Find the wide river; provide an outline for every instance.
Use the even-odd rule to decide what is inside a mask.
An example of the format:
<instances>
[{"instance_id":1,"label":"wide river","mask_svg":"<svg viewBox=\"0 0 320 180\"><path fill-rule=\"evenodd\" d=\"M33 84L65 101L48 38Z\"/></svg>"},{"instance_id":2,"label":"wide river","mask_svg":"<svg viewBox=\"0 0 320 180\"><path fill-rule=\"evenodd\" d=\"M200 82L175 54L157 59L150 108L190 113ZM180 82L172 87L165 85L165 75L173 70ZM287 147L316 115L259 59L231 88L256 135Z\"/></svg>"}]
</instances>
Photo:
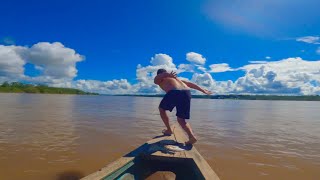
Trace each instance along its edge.
<instances>
[{"instance_id":1,"label":"wide river","mask_svg":"<svg viewBox=\"0 0 320 180\"><path fill-rule=\"evenodd\" d=\"M94 96L59 95L22 94L0 94L0 180L23 180L61 179L71 177L82 177L93 172L137 147L141 144L160 133L163 127L157 108L162 98L134 97ZM199 140L196 147L221 179L225 180L242 179L250 180L261 179L303 179L312 180L320 179L320 102L268 101L222 100L193 99L190 122ZM175 122L175 112L170 114L171 122Z\"/></svg>"}]
</instances>

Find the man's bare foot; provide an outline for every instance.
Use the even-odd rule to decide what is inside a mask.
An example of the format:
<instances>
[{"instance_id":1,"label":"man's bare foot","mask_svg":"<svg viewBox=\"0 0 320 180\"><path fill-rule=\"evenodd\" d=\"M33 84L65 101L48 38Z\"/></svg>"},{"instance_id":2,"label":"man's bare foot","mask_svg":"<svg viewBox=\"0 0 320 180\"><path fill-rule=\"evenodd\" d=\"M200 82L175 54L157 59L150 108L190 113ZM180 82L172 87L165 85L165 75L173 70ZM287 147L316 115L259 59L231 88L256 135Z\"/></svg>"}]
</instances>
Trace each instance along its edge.
<instances>
[{"instance_id":1,"label":"man's bare foot","mask_svg":"<svg viewBox=\"0 0 320 180\"><path fill-rule=\"evenodd\" d=\"M188 139L190 140L185 143L187 145L192 145L196 143L197 141L198 140L194 137Z\"/></svg>"},{"instance_id":2,"label":"man's bare foot","mask_svg":"<svg viewBox=\"0 0 320 180\"><path fill-rule=\"evenodd\" d=\"M171 130L165 129L162 131L163 134L167 136L171 136L172 132Z\"/></svg>"}]
</instances>

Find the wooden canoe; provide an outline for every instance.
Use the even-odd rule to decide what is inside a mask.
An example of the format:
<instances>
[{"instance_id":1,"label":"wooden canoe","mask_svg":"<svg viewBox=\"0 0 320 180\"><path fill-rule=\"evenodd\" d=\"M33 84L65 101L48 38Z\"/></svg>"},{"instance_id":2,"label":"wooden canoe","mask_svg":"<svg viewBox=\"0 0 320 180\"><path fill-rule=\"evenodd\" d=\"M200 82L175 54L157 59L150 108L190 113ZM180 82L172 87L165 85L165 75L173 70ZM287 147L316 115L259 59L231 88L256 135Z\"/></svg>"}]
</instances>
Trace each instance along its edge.
<instances>
[{"instance_id":1,"label":"wooden canoe","mask_svg":"<svg viewBox=\"0 0 320 180\"><path fill-rule=\"evenodd\" d=\"M219 178L202 156L200 154L194 146L185 146L184 143L188 140L181 127L177 124L172 125L173 133L171 136L157 136L141 146L117 160L109 164L98 171L91 174L81 179L84 180L112 180L117 179L121 180L128 179L126 180L147 179L200 179L219 180ZM172 152L172 147L178 147L178 152L176 148Z\"/></svg>"}]
</instances>

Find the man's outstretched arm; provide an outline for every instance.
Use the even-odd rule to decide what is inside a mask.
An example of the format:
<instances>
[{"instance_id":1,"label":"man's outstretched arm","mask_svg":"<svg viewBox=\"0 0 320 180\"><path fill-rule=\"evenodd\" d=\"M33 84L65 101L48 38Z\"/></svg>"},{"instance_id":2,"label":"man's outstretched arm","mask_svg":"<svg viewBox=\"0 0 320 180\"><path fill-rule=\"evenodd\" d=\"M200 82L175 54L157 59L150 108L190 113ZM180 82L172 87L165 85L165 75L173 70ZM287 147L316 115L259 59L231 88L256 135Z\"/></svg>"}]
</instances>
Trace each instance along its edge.
<instances>
[{"instance_id":1,"label":"man's outstretched arm","mask_svg":"<svg viewBox=\"0 0 320 180\"><path fill-rule=\"evenodd\" d=\"M176 73L174 72L170 72L172 73L163 72L165 73L158 74L154 79L154 83L158 85L162 82L163 79L169 77L176 78Z\"/></svg>"},{"instance_id":2,"label":"man's outstretched arm","mask_svg":"<svg viewBox=\"0 0 320 180\"><path fill-rule=\"evenodd\" d=\"M212 93L212 92L202 88L196 84L186 81L182 80L187 86L193 89L203 92L204 94L211 95Z\"/></svg>"}]
</instances>

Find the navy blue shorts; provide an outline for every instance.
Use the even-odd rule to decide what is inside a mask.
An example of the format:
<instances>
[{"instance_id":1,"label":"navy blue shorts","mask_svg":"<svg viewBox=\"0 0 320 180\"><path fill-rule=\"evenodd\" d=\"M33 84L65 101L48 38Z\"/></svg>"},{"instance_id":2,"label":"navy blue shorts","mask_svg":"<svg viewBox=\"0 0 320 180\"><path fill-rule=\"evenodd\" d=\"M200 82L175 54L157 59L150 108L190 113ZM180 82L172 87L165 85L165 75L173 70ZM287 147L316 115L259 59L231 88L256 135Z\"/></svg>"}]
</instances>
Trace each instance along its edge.
<instances>
[{"instance_id":1,"label":"navy blue shorts","mask_svg":"<svg viewBox=\"0 0 320 180\"><path fill-rule=\"evenodd\" d=\"M185 119L190 119L190 111L191 95L190 90L170 90L163 98L161 102L160 103L159 107L165 110L169 110L170 112L172 111L175 106L177 111L176 115L177 117Z\"/></svg>"}]
</instances>

